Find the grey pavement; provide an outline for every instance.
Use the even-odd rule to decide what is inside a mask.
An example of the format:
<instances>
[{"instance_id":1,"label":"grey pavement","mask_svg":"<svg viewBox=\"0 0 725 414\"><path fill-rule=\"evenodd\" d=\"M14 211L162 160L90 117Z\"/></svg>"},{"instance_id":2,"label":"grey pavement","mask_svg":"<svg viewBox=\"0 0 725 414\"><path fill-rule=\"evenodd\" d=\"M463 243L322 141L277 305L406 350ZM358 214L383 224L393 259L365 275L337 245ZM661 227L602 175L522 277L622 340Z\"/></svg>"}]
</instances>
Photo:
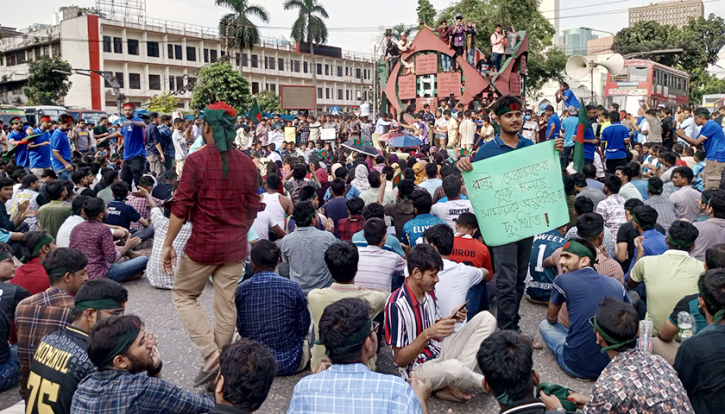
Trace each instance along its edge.
<instances>
[{"instance_id":1,"label":"grey pavement","mask_svg":"<svg viewBox=\"0 0 725 414\"><path fill-rule=\"evenodd\" d=\"M146 279L124 284L129 291L129 301L127 305L127 314L137 314L143 318L147 329L152 330L159 336L161 356L164 362L163 377L168 380L188 390L201 393L201 388L193 389L191 383L202 363L202 358L190 340L171 302L171 292L152 288ZM559 384L579 392L588 393L594 383L577 380L568 376L560 370L549 350L544 345L544 349L535 351L534 358L535 368L538 372L542 381ZM453 403L439 400L433 397L428 401L430 414L444 413L450 408L457 414L491 414L500 412L495 399L485 393L478 393L473 400L466 403ZM274 382L268 397L258 414L277 414L286 413L294 386L303 376L310 375L310 371L306 370L300 374L288 377L278 377ZM524 299L521 304L522 328L523 332L534 336L542 343L538 330L538 324L545 318L546 306L530 304ZM379 352L378 371L395 375L390 348L384 347ZM8 407L20 401L17 386L0 394L0 410ZM210 283L199 298L208 317L212 319L212 288Z\"/></svg>"}]
</instances>

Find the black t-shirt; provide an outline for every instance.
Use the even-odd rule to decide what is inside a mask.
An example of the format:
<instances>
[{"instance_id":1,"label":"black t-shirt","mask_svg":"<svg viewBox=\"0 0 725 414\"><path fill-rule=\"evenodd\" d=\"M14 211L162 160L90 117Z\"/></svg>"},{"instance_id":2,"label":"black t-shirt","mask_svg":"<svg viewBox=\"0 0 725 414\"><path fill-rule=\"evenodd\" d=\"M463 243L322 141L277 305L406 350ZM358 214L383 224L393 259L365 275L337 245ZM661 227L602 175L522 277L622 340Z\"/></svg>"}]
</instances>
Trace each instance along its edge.
<instances>
[{"instance_id":1,"label":"black t-shirt","mask_svg":"<svg viewBox=\"0 0 725 414\"><path fill-rule=\"evenodd\" d=\"M8 342L11 327L11 323L14 319L15 310L19 302L32 295L26 289L9 283L0 283L0 365L5 364L9 358L10 354L10 348Z\"/></svg>"},{"instance_id":2,"label":"black t-shirt","mask_svg":"<svg viewBox=\"0 0 725 414\"><path fill-rule=\"evenodd\" d=\"M616 242L621 243L626 242L628 245L628 258L620 264L626 273L630 266L631 259L636 257L636 248L633 241L640 235L633 227L632 221L631 221L624 224L619 228ZM663 227L656 223L656 230L666 236L666 232Z\"/></svg>"},{"instance_id":3,"label":"black t-shirt","mask_svg":"<svg viewBox=\"0 0 725 414\"><path fill-rule=\"evenodd\" d=\"M168 198L171 194L172 188L172 184L171 184L163 183L165 184L160 184L155 187L152 192L152 196L157 199L164 200Z\"/></svg>"},{"instance_id":4,"label":"black t-shirt","mask_svg":"<svg viewBox=\"0 0 725 414\"><path fill-rule=\"evenodd\" d=\"M31 370L28 382L28 388L26 406L26 414L39 414L43 411L38 407L41 403L52 408L54 414L70 413L72 399L80 381L97 369L90 360L87 353L87 333L73 326L68 326L63 329L46 335L41 341L31 362ZM40 390L32 389L40 386ZM36 398L31 400L31 396Z\"/></svg>"}]
</instances>

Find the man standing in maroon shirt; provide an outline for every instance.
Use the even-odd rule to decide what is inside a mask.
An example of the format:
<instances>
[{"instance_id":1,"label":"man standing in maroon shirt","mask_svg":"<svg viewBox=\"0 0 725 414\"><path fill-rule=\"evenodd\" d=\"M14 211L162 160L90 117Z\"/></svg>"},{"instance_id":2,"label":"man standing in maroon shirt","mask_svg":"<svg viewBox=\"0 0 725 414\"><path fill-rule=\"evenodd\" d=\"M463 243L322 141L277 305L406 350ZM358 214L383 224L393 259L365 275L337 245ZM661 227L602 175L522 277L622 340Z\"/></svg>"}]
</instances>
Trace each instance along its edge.
<instances>
[{"instance_id":1,"label":"man standing in maroon shirt","mask_svg":"<svg viewBox=\"0 0 725 414\"><path fill-rule=\"evenodd\" d=\"M247 254L247 232L257 215L264 207L257 193L257 170L251 159L246 155L232 148L235 131L236 111L225 103L217 102L204 109L200 128L207 147L188 156L185 163L183 176L174 195L169 226L162 252L162 265L166 273L173 274L172 262L176 262L177 254L172 244L186 219L192 223L191 237L180 257L172 292L172 299L182 321L205 361L195 381L196 386L215 379L219 365L219 350L232 341L237 316L234 298L237 282L243 272L243 262ZM215 324L212 330L197 299L206 285L210 274L214 284L213 306L215 317Z\"/></svg>"}]
</instances>

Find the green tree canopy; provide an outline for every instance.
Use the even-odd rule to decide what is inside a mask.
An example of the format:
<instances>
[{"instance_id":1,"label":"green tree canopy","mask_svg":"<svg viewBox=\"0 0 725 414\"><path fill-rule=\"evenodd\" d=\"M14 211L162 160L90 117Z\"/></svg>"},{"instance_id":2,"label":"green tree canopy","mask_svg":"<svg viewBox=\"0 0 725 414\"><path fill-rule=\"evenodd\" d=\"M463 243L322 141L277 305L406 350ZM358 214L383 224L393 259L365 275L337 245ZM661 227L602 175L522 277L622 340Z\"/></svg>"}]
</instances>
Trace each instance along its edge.
<instances>
[{"instance_id":1,"label":"green tree canopy","mask_svg":"<svg viewBox=\"0 0 725 414\"><path fill-rule=\"evenodd\" d=\"M407 26L403 23L399 23L391 28L391 35L392 39L396 40L400 40L401 36L404 34L410 39L411 33L415 30L415 26Z\"/></svg>"},{"instance_id":2,"label":"green tree canopy","mask_svg":"<svg viewBox=\"0 0 725 414\"><path fill-rule=\"evenodd\" d=\"M632 27L624 28L615 35L614 42L612 47L613 51L624 55L650 51L677 48L683 49L683 53L660 55L649 55L643 57L653 61L682 70L690 74L690 101L699 102L703 94L724 92L723 83L706 71L707 66L716 63L718 59L718 53L725 45L725 20L721 17L711 14L706 18L691 18L687 24L680 29L674 26L660 24L656 22L641 22Z\"/></svg>"},{"instance_id":3,"label":"green tree canopy","mask_svg":"<svg viewBox=\"0 0 725 414\"><path fill-rule=\"evenodd\" d=\"M269 23L269 16L265 8L257 5L249 4L247 0L216 0L216 5L230 8L233 12L225 15L220 19L219 26L219 33L221 37L229 36L227 40L229 47L237 49L251 49L260 43L260 35L259 30L255 24L250 20L250 16L255 16L265 23Z\"/></svg>"},{"instance_id":4,"label":"green tree canopy","mask_svg":"<svg viewBox=\"0 0 725 414\"><path fill-rule=\"evenodd\" d=\"M252 97L257 100L261 111L265 113L281 113L281 108L280 97L275 92L271 91L262 91Z\"/></svg>"},{"instance_id":5,"label":"green tree canopy","mask_svg":"<svg viewBox=\"0 0 725 414\"><path fill-rule=\"evenodd\" d=\"M163 113L171 113L177 109L180 100L169 93L164 93L155 96L148 100L145 105L148 111Z\"/></svg>"},{"instance_id":6,"label":"green tree canopy","mask_svg":"<svg viewBox=\"0 0 725 414\"><path fill-rule=\"evenodd\" d=\"M68 75L63 73L54 72L54 69L65 72L71 72L71 65L57 56L52 57L47 56L43 56L30 63L28 72L27 85L23 88L23 92L27 98L29 105L37 105L42 104L57 103L61 97L65 97L73 84L68 79Z\"/></svg>"},{"instance_id":7,"label":"green tree canopy","mask_svg":"<svg viewBox=\"0 0 725 414\"><path fill-rule=\"evenodd\" d=\"M240 113L245 113L251 105L251 96L248 82L225 61L220 61L201 68L198 79L192 91L191 108L195 110L200 110L208 105L217 101L223 101L233 107Z\"/></svg>"},{"instance_id":8,"label":"green tree canopy","mask_svg":"<svg viewBox=\"0 0 725 414\"><path fill-rule=\"evenodd\" d=\"M435 21L436 11L432 4L431 4L429 0L418 0L418 6L416 9L419 24L423 23L428 25L435 28L436 23Z\"/></svg>"}]
</instances>

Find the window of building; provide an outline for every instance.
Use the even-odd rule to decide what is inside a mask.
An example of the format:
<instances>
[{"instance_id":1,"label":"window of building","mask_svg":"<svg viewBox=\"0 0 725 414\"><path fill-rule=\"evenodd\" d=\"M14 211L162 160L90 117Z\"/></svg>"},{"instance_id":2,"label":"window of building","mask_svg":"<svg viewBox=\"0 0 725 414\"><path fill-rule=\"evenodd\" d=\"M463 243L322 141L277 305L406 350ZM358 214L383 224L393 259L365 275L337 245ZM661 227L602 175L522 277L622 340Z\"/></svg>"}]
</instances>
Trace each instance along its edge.
<instances>
[{"instance_id":1,"label":"window of building","mask_svg":"<svg viewBox=\"0 0 725 414\"><path fill-rule=\"evenodd\" d=\"M361 70L360 68L356 68L356 78L359 79L361 78Z\"/></svg>"},{"instance_id":2,"label":"window of building","mask_svg":"<svg viewBox=\"0 0 725 414\"><path fill-rule=\"evenodd\" d=\"M44 47L43 45L43 54L44 56L48 56L49 54L49 48L46 44Z\"/></svg>"},{"instance_id":3,"label":"window of building","mask_svg":"<svg viewBox=\"0 0 725 414\"><path fill-rule=\"evenodd\" d=\"M132 89L141 89L141 81L140 74L136 73L129 73L129 88Z\"/></svg>"},{"instance_id":4,"label":"window of building","mask_svg":"<svg viewBox=\"0 0 725 414\"><path fill-rule=\"evenodd\" d=\"M245 53L244 52L241 56L242 61L242 65L243 67L247 67L249 64L248 59L248 55Z\"/></svg>"},{"instance_id":5,"label":"window of building","mask_svg":"<svg viewBox=\"0 0 725 414\"><path fill-rule=\"evenodd\" d=\"M297 73L301 72L300 71L300 61L294 61L294 71Z\"/></svg>"},{"instance_id":6,"label":"window of building","mask_svg":"<svg viewBox=\"0 0 725 414\"><path fill-rule=\"evenodd\" d=\"M318 99L322 99L323 97L323 89L320 87L318 87L317 90L317 97Z\"/></svg>"},{"instance_id":7,"label":"window of building","mask_svg":"<svg viewBox=\"0 0 725 414\"><path fill-rule=\"evenodd\" d=\"M235 65L238 66L241 64L241 57L240 53L236 53L235 56Z\"/></svg>"},{"instance_id":8,"label":"window of building","mask_svg":"<svg viewBox=\"0 0 725 414\"><path fill-rule=\"evenodd\" d=\"M268 61L267 68L271 70L275 70L275 58L273 57L267 57L267 63Z\"/></svg>"},{"instance_id":9,"label":"window of building","mask_svg":"<svg viewBox=\"0 0 725 414\"><path fill-rule=\"evenodd\" d=\"M345 67L345 76L349 76L349 67Z\"/></svg>"},{"instance_id":10,"label":"window of building","mask_svg":"<svg viewBox=\"0 0 725 414\"><path fill-rule=\"evenodd\" d=\"M259 60L258 55L254 54L252 54L251 63L251 67L254 68L258 68L259 66Z\"/></svg>"},{"instance_id":11,"label":"window of building","mask_svg":"<svg viewBox=\"0 0 725 414\"><path fill-rule=\"evenodd\" d=\"M285 62L283 58L279 58L278 61L278 70L280 71L284 71L285 69Z\"/></svg>"},{"instance_id":12,"label":"window of building","mask_svg":"<svg viewBox=\"0 0 725 414\"><path fill-rule=\"evenodd\" d=\"M326 64L325 67L325 75L330 75L330 69L329 65Z\"/></svg>"},{"instance_id":13,"label":"window of building","mask_svg":"<svg viewBox=\"0 0 725 414\"><path fill-rule=\"evenodd\" d=\"M330 99L330 90L329 88L325 88L325 91L326 99Z\"/></svg>"},{"instance_id":14,"label":"window of building","mask_svg":"<svg viewBox=\"0 0 725 414\"><path fill-rule=\"evenodd\" d=\"M149 89L154 90L161 90L161 82L160 75L156 75L150 74L149 77Z\"/></svg>"},{"instance_id":15,"label":"window of building","mask_svg":"<svg viewBox=\"0 0 725 414\"><path fill-rule=\"evenodd\" d=\"M363 101L367 101L367 91L363 91Z\"/></svg>"},{"instance_id":16,"label":"window of building","mask_svg":"<svg viewBox=\"0 0 725 414\"><path fill-rule=\"evenodd\" d=\"M308 73L308 62L303 62L303 71L304 73Z\"/></svg>"},{"instance_id":17,"label":"window of building","mask_svg":"<svg viewBox=\"0 0 725 414\"><path fill-rule=\"evenodd\" d=\"M187 46L186 49L187 60L190 61L196 61L196 49L195 47Z\"/></svg>"},{"instance_id":18,"label":"window of building","mask_svg":"<svg viewBox=\"0 0 725 414\"><path fill-rule=\"evenodd\" d=\"M175 84L175 80L174 76L170 76L169 79L169 90L171 91L175 91L176 89Z\"/></svg>"},{"instance_id":19,"label":"window of building","mask_svg":"<svg viewBox=\"0 0 725 414\"><path fill-rule=\"evenodd\" d=\"M343 71L342 70L342 66L337 66L337 75L338 77L342 77L343 75L342 76Z\"/></svg>"},{"instance_id":20,"label":"window of building","mask_svg":"<svg viewBox=\"0 0 725 414\"><path fill-rule=\"evenodd\" d=\"M217 50L213 49L211 49L210 52L210 60L212 63L217 61L218 55L218 54Z\"/></svg>"},{"instance_id":21,"label":"window of building","mask_svg":"<svg viewBox=\"0 0 725 414\"><path fill-rule=\"evenodd\" d=\"M178 89L180 89L184 87L184 83L183 82L184 80L183 76L176 76L176 85Z\"/></svg>"},{"instance_id":22,"label":"window of building","mask_svg":"<svg viewBox=\"0 0 725 414\"><path fill-rule=\"evenodd\" d=\"M266 84L266 90L269 91L276 92L276 84Z\"/></svg>"},{"instance_id":23,"label":"window of building","mask_svg":"<svg viewBox=\"0 0 725 414\"><path fill-rule=\"evenodd\" d=\"M197 78L193 77L188 77L188 85L194 86L197 80Z\"/></svg>"},{"instance_id":24,"label":"window of building","mask_svg":"<svg viewBox=\"0 0 725 414\"><path fill-rule=\"evenodd\" d=\"M259 83L257 82L252 82L252 94L256 94L259 93Z\"/></svg>"},{"instance_id":25,"label":"window of building","mask_svg":"<svg viewBox=\"0 0 725 414\"><path fill-rule=\"evenodd\" d=\"M183 60L183 55L182 46L180 45L174 45L174 50L175 56L174 56L176 60Z\"/></svg>"},{"instance_id":26,"label":"window of building","mask_svg":"<svg viewBox=\"0 0 725 414\"><path fill-rule=\"evenodd\" d=\"M123 77L123 72L116 72L112 74L115 78L120 88L124 88ZM106 81L104 77L104 86L107 87L112 87L112 85L107 81Z\"/></svg>"},{"instance_id":27,"label":"window of building","mask_svg":"<svg viewBox=\"0 0 725 414\"><path fill-rule=\"evenodd\" d=\"M204 62L207 63L209 62L209 49L207 49L205 48L203 52L204 56Z\"/></svg>"},{"instance_id":28,"label":"window of building","mask_svg":"<svg viewBox=\"0 0 725 414\"><path fill-rule=\"evenodd\" d=\"M122 38L118 37L114 37L113 40L113 52L115 53L119 53L119 54L123 53L122 40Z\"/></svg>"},{"instance_id":29,"label":"window of building","mask_svg":"<svg viewBox=\"0 0 725 414\"><path fill-rule=\"evenodd\" d=\"M338 89L337 92L337 99L339 100L343 100L343 91L342 89Z\"/></svg>"},{"instance_id":30,"label":"window of building","mask_svg":"<svg viewBox=\"0 0 725 414\"><path fill-rule=\"evenodd\" d=\"M318 75L322 75L322 64L318 63L317 66L317 73Z\"/></svg>"},{"instance_id":31,"label":"window of building","mask_svg":"<svg viewBox=\"0 0 725 414\"><path fill-rule=\"evenodd\" d=\"M103 36L103 51L106 52L111 52L112 45L112 41L110 36Z\"/></svg>"},{"instance_id":32,"label":"window of building","mask_svg":"<svg viewBox=\"0 0 725 414\"><path fill-rule=\"evenodd\" d=\"M174 48L172 44L167 44L167 55L168 59L173 59L174 55Z\"/></svg>"},{"instance_id":33,"label":"window of building","mask_svg":"<svg viewBox=\"0 0 725 414\"><path fill-rule=\"evenodd\" d=\"M349 102L350 98L350 90L346 90L345 93L346 91L346 100L348 100Z\"/></svg>"},{"instance_id":34,"label":"window of building","mask_svg":"<svg viewBox=\"0 0 725 414\"><path fill-rule=\"evenodd\" d=\"M36 61L41 55L41 48L39 47L37 48L35 48L34 53Z\"/></svg>"},{"instance_id":35,"label":"window of building","mask_svg":"<svg viewBox=\"0 0 725 414\"><path fill-rule=\"evenodd\" d=\"M128 54L131 55L139 55L139 41L136 39L129 39L127 40L128 46Z\"/></svg>"},{"instance_id":36,"label":"window of building","mask_svg":"<svg viewBox=\"0 0 725 414\"><path fill-rule=\"evenodd\" d=\"M222 57L226 56L226 52L223 50L220 52L221 56Z\"/></svg>"},{"instance_id":37,"label":"window of building","mask_svg":"<svg viewBox=\"0 0 725 414\"><path fill-rule=\"evenodd\" d=\"M160 57L159 42L147 42L147 53L148 57Z\"/></svg>"}]
</instances>

